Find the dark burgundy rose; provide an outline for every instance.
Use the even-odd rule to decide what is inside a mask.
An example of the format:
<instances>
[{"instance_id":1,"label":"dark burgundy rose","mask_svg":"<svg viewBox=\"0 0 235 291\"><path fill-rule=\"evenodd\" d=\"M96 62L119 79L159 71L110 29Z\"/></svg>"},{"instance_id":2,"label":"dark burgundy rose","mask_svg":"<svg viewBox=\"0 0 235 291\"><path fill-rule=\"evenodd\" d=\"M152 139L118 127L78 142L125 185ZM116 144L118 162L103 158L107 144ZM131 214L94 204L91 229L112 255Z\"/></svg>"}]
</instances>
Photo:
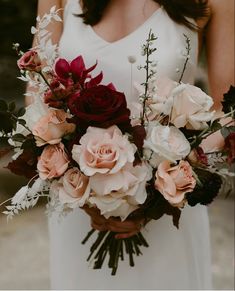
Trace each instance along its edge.
<instances>
[{"instance_id":1,"label":"dark burgundy rose","mask_svg":"<svg viewBox=\"0 0 235 291\"><path fill-rule=\"evenodd\" d=\"M93 126L98 127L107 128L113 125L116 125L120 127L120 129L126 130L130 128L130 112L127 106L125 95L123 93L113 90L109 86L99 85L98 86L86 89L82 91L72 95L68 99L68 106L71 112L76 118L76 122L80 128L86 129L89 126Z\"/></svg>"},{"instance_id":2,"label":"dark burgundy rose","mask_svg":"<svg viewBox=\"0 0 235 291\"><path fill-rule=\"evenodd\" d=\"M225 144L224 149L225 151L228 155L227 160L229 164L233 164L231 163L235 162L235 132L231 132L225 139Z\"/></svg>"}]
</instances>

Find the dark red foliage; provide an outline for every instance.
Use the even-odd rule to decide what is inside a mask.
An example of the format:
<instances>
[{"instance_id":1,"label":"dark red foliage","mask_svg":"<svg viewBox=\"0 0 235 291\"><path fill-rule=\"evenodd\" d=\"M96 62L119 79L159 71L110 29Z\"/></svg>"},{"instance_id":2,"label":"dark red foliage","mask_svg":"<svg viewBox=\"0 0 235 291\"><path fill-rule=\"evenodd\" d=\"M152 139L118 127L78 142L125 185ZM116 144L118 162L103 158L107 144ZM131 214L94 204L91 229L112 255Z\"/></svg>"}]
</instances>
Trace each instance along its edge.
<instances>
[{"instance_id":1,"label":"dark red foliage","mask_svg":"<svg viewBox=\"0 0 235 291\"><path fill-rule=\"evenodd\" d=\"M235 132L231 132L225 139L225 144L224 149L228 156L227 155L227 160L230 165L235 162Z\"/></svg>"},{"instance_id":2,"label":"dark red foliage","mask_svg":"<svg viewBox=\"0 0 235 291\"><path fill-rule=\"evenodd\" d=\"M37 174L36 169L37 171L37 156L36 156L34 151L28 148L23 151L23 152L17 159L10 162L6 168L7 168L13 173L20 176L25 176L25 177L30 179L36 175Z\"/></svg>"}]
</instances>

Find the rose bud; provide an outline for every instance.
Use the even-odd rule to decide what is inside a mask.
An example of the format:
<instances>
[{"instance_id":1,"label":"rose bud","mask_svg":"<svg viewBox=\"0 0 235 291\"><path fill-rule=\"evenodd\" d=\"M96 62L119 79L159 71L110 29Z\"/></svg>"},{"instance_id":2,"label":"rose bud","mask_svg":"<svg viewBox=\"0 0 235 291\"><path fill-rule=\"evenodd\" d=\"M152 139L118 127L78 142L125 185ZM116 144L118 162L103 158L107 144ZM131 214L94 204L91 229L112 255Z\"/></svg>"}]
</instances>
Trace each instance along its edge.
<instances>
[{"instance_id":1,"label":"rose bud","mask_svg":"<svg viewBox=\"0 0 235 291\"><path fill-rule=\"evenodd\" d=\"M190 153L187 158L189 162L193 165L198 166L207 166L208 164L208 160L207 155L206 155L201 147L199 147L194 149L193 149Z\"/></svg>"},{"instance_id":2,"label":"rose bud","mask_svg":"<svg viewBox=\"0 0 235 291\"><path fill-rule=\"evenodd\" d=\"M42 67L41 61L39 57L37 52L33 50L29 50L31 51L26 52L17 62L19 69L24 70L39 72L41 71Z\"/></svg>"}]
</instances>

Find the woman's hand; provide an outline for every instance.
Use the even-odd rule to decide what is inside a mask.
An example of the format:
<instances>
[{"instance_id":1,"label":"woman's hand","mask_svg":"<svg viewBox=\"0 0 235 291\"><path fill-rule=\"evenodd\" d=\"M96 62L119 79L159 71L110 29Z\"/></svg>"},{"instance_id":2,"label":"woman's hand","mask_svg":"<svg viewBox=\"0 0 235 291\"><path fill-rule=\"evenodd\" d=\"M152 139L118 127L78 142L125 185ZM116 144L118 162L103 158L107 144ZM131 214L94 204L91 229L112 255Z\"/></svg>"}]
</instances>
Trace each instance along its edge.
<instances>
[{"instance_id":1,"label":"woman's hand","mask_svg":"<svg viewBox=\"0 0 235 291\"><path fill-rule=\"evenodd\" d=\"M84 206L83 208L87 214L91 217L91 224L92 228L93 228L100 231L108 231L106 230L119 233L114 237L117 239L121 239L128 238L135 235L136 234L141 230L141 228L144 224L145 219L143 218L128 219L122 222L117 218L111 218L107 219L102 216L97 208L89 208L88 206Z\"/></svg>"}]
</instances>

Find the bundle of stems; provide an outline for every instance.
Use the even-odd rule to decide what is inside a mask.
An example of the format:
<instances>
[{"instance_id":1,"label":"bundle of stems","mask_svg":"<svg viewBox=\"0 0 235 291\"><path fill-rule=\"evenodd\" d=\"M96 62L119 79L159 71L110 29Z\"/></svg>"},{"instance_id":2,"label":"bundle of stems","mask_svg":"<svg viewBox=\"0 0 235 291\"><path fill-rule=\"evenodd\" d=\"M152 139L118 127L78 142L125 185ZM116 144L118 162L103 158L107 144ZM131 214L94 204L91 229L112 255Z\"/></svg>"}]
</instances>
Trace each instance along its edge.
<instances>
[{"instance_id":1,"label":"bundle of stems","mask_svg":"<svg viewBox=\"0 0 235 291\"><path fill-rule=\"evenodd\" d=\"M134 265L134 256L142 255L140 248L143 247L148 247L148 244L143 236L141 232L129 238L121 239L116 239L115 237L117 233L110 231L98 231L98 235L95 241L92 245L90 249L90 253L86 261L93 263L93 269L101 269L107 255L109 256L108 262L108 266L112 269L111 275L115 275L117 271L118 267L119 259L124 260L125 252L129 257L129 264L132 268ZM97 230L92 229L87 235L81 244L85 244L89 239Z\"/></svg>"}]
</instances>

